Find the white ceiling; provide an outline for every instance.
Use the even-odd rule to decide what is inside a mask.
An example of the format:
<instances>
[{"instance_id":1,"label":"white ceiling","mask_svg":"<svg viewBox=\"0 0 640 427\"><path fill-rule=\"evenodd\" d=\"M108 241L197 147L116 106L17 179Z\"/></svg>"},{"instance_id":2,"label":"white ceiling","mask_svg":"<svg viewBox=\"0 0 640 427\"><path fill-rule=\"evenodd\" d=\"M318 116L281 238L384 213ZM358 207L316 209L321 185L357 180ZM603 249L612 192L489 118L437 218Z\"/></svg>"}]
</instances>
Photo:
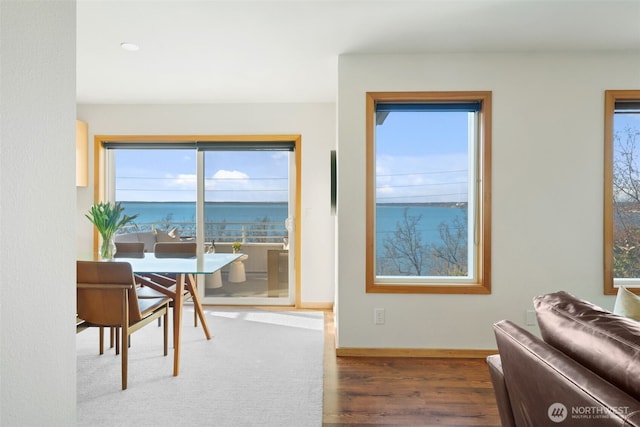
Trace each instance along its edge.
<instances>
[{"instance_id":1,"label":"white ceiling","mask_svg":"<svg viewBox=\"0 0 640 427\"><path fill-rule=\"evenodd\" d=\"M613 50L640 53L640 0L412 0L379 0L197 1L153 1L77 0L77 102L82 103L215 103L238 102L336 102L338 56L344 54L458 52L549 52ZM133 42L141 47L136 53L120 49L120 42Z\"/></svg>"}]
</instances>

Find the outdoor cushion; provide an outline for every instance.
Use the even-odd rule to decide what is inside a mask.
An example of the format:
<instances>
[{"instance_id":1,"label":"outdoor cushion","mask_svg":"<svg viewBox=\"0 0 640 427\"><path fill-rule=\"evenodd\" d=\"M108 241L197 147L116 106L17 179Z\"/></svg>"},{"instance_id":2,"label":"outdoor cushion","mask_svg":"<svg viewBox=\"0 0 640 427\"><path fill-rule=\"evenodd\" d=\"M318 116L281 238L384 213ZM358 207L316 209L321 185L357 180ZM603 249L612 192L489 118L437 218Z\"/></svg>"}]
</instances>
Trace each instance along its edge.
<instances>
[{"instance_id":1,"label":"outdoor cushion","mask_svg":"<svg viewBox=\"0 0 640 427\"><path fill-rule=\"evenodd\" d=\"M640 321L640 296L636 295L624 287L620 286L618 290L613 312L616 314Z\"/></svg>"}]
</instances>

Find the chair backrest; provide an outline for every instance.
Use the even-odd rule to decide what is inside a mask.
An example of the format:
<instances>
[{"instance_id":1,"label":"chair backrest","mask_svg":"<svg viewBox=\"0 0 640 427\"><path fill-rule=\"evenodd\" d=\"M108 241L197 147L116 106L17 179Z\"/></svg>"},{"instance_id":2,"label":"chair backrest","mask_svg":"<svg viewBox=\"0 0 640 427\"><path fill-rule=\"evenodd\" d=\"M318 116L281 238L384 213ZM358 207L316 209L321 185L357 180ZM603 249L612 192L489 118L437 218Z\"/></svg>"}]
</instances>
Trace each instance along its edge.
<instances>
[{"instance_id":1,"label":"chair backrest","mask_svg":"<svg viewBox=\"0 0 640 427\"><path fill-rule=\"evenodd\" d=\"M140 258L144 257L144 242L115 242L116 250L115 257Z\"/></svg>"},{"instance_id":2,"label":"chair backrest","mask_svg":"<svg viewBox=\"0 0 640 427\"><path fill-rule=\"evenodd\" d=\"M159 258L191 258L197 256L197 243L193 242L157 242L154 247L155 256Z\"/></svg>"},{"instance_id":3,"label":"chair backrest","mask_svg":"<svg viewBox=\"0 0 640 427\"><path fill-rule=\"evenodd\" d=\"M139 321L142 317L137 296L134 278L131 265L125 262L77 261L77 284L90 285L87 287L77 286L77 316L90 323L105 326L122 326L123 285L129 285L126 289L129 306L129 324Z\"/></svg>"}]
</instances>

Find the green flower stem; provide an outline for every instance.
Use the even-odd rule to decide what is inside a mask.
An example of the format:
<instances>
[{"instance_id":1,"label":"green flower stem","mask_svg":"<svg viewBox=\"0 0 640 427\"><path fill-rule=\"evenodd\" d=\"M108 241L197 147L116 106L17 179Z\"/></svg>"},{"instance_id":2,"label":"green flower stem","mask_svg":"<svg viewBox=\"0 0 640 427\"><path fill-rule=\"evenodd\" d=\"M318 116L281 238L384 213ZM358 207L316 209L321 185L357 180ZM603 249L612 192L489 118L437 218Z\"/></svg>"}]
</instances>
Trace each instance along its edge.
<instances>
[{"instance_id":1,"label":"green flower stem","mask_svg":"<svg viewBox=\"0 0 640 427\"><path fill-rule=\"evenodd\" d=\"M132 222L138 215L129 216L123 214L124 208L121 207L120 203L101 202L91 206L89 213L85 215L96 227L103 240L100 252L101 256L109 259L112 255L110 247L112 238L120 228Z\"/></svg>"}]
</instances>

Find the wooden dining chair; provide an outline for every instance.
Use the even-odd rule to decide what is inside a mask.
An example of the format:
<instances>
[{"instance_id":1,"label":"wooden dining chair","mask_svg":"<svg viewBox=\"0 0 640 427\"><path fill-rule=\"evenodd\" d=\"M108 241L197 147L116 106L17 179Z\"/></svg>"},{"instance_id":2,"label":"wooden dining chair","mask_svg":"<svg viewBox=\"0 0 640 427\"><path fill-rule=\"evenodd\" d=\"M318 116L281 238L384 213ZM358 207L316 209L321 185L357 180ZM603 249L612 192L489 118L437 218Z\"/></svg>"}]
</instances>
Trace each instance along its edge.
<instances>
[{"instance_id":1,"label":"wooden dining chair","mask_svg":"<svg viewBox=\"0 0 640 427\"><path fill-rule=\"evenodd\" d=\"M153 298L138 299L137 289L133 273L130 264L125 262L111 262L77 261L77 317L82 320L82 327L100 327L100 354L103 354L103 327L111 327L121 329L121 339L122 389L127 389L128 363L128 343L130 335L157 318L164 317L164 356L168 355L168 309L170 298L164 296Z\"/></svg>"},{"instance_id":2,"label":"wooden dining chair","mask_svg":"<svg viewBox=\"0 0 640 427\"><path fill-rule=\"evenodd\" d=\"M159 242L154 245L154 253L157 258L189 258L196 257L197 253L197 243L193 242Z\"/></svg>"},{"instance_id":3,"label":"wooden dining chair","mask_svg":"<svg viewBox=\"0 0 640 427\"><path fill-rule=\"evenodd\" d=\"M116 249L115 258L144 258L144 242L115 242Z\"/></svg>"},{"instance_id":4,"label":"wooden dining chair","mask_svg":"<svg viewBox=\"0 0 640 427\"><path fill-rule=\"evenodd\" d=\"M152 297L160 295L168 296L175 298L177 276L173 274L159 272L155 274L136 275L137 282L144 286L143 290L139 295L142 298ZM193 242L157 242L154 247L154 253L157 258L195 258L197 255L197 243ZM196 281L194 275L187 275L183 294L185 298L191 298L194 305L194 327L198 327L198 317L202 323L206 338L210 338L204 314L198 293ZM146 288L150 290L144 290Z\"/></svg>"},{"instance_id":5,"label":"wooden dining chair","mask_svg":"<svg viewBox=\"0 0 640 427\"><path fill-rule=\"evenodd\" d=\"M116 249L116 253L114 255L115 258L144 258L144 243L140 242L115 242ZM117 338L116 336L117 328L110 328L110 348L116 347L116 353L120 352L119 351L119 347L117 343ZM103 334L103 330L101 328L101 334Z\"/></svg>"}]
</instances>

